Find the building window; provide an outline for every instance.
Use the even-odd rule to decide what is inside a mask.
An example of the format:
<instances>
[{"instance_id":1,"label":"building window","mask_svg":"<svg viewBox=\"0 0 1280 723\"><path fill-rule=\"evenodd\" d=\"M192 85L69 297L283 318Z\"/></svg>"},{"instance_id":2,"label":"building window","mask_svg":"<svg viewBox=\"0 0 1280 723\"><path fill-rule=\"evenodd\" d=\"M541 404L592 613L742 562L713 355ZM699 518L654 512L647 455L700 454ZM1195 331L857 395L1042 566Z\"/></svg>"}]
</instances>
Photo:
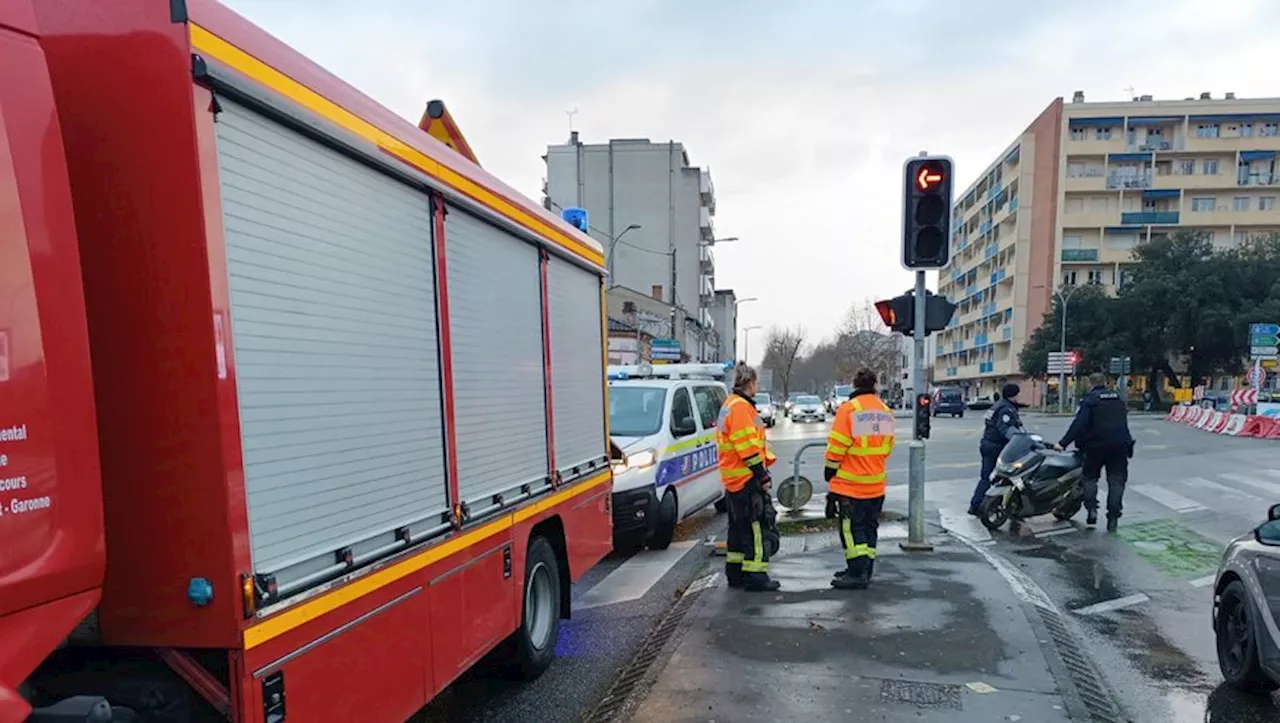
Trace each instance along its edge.
<instances>
[{"instance_id":1,"label":"building window","mask_svg":"<svg viewBox=\"0 0 1280 723\"><path fill-rule=\"evenodd\" d=\"M1217 175L1219 172L1219 162L1216 160L1203 160L1203 173L1206 175Z\"/></svg>"},{"instance_id":2,"label":"building window","mask_svg":"<svg viewBox=\"0 0 1280 723\"><path fill-rule=\"evenodd\" d=\"M1119 271L1117 282L1117 285L1122 287L1132 282L1132 271L1127 269L1123 269Z\"/></svg>"},{"instance_id":3,"label":"building window","mask_svg":"<svg viewBox=\"0 0 1280 723\"><path fill-rule=\"evenodd\" d=\"M1277 198L1274 196L1264 196L1259 198L1259 210L1264 211L1272 210L1276 208L1276 202Z\"/></svg>"},{"instance_id":4,"label":"building window","mask_svg":"<svg viewBox=\"0 0 1280 723\"><path fill-rule=\"evenodd\" d=\"M1248 211L1250 207L1250 198L1246 196L1238 196L1234 198L1233 206L1235 211Z\"/></svg>"},{"instance_id":5,"label":"building window","mask_svg":"<svg viewBox=\"0 0 1280 723\"><path fill-rule=\"evenodd\" d=\"M1251 123L1247 123L1239 125L1239 137L1253 137L1253 127Z\"/></svg>"},{"instance_id":6,"label":"building window","mask_svg":"<svg viewBox=\"0 0 1280 723\"><path fill-rule=\"evenodd\" d=\"M1262 126L1260 134L1262 136L1272 137L1280 135L1280 123L1274 122L1269 122Z\"/></svg>"},{"instance_id":7,"label":"building window","mask_svg":"<svg viewBox=\"0 0 1280 723\"><path fill-rule=\"evenodd\" d=\"M1126 250L1136 248L1138 236L1133 233L1121 233L1119 234L1107 234L1104 238L1104 244L1108 249L1121 250Z\"/></svg>"},{"instance_id":8,"label":"building window","mask_svg":"<svg viewBox=\"0 0 1280 723\"><path fill-rule=\"evenodd\" d=\"M1208 197L1192 198L1192 212L1212 212L1214 209L1214 199Z\"/></svg>"},{"instance_id":9,"label":"building window","mask_svg":"<svg viewBox=\"0 0 1280 723\"><path fill-rule=\"evenodd\" d=\"M1081 248L1082 242L1082 237L1078 235L1064 235L1063 240L1063 249L1077 249Z\"/></svg>"},{"instance_id":10,"label":"building window","mask_svg":"<svg viewBox=\"0 0 1280 723\"><path fill-rule=\"evenodd\" d=\"M1081 128L1072 128L1071 131L1071 140L1076 141L1081 141L1086 140L1086 130Z\"/></svg>"},{"instance_id":11,"label":"building window","mask_svg":"<svg viewBox=\"0 0 1280 723\"><path fill-rule=\"evenodd\" d=\"M1179 173L1182 175L1193 175L1194 173L1195 165L1194 160L1183 160L1180 164L1180 168Z\"/></svg>"},{"instance_id":12,"label":"building window","mask_svg":"<svg viewBox=\"0 0 1280 723\"><path fill-rule=\"evenodd\" d=\"M1075 286L1077 283L1077 272L1073 270L1071 271L1067 271L1063 273L1063 286Z\"/></svg>"},{"instance_id":13,"label":"building window","mask_svg":"<svg viewBox=\"0 0 1280 723\"><path fill-rule=\"evenodd\" d=\"M1215 138L1219 137L1219 125L1215 124L1202 124L1197 126L1196 135L1201 138Z\"/></svg>"},{"instance_id":14,"label":"building window","mask_svg":"<svg viewBox=\"0 0 1280 723\"><path fill-rule=\"evenodd\" d=\"M1096 129L1095 134L1095 140L1110 140L1112 137L1112 129L1109 127L1101 127Z\"/></svg>"},{"instance_id":15,"label":"building window","mask_svg":"<svg viewBox=\"0 0 1280 723\"><path fill-rule=\"evenodd\" d=\"M1091 285L1097 285L1102 283L1102 271L1097 269L1087 271L1087 283Z\"/></svg>"}]
</instances>

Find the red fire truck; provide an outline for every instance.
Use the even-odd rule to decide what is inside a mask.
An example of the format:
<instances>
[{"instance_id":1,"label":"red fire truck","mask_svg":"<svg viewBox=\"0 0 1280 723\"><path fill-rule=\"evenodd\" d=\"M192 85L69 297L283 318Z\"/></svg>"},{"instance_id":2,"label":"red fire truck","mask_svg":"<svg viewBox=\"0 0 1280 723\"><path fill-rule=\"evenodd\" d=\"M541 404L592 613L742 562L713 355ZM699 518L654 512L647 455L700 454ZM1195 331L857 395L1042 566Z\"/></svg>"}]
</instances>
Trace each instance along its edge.
<instances>
[{"instance_id":1,"label":"red fire truck","mask_svg":"<svg viewBox=\"0 0 1280 723\"><path fill-rule=\"evenodd\" d=\"M568 606L570 586L611 549L601 247L579 229L544 211L426 132L372 101L212 0L0 0L0 721L137 720L199 720L203 712L234 721L402 721L491 650L530 676L547 668Z\"/></svg>"}]
</instances>

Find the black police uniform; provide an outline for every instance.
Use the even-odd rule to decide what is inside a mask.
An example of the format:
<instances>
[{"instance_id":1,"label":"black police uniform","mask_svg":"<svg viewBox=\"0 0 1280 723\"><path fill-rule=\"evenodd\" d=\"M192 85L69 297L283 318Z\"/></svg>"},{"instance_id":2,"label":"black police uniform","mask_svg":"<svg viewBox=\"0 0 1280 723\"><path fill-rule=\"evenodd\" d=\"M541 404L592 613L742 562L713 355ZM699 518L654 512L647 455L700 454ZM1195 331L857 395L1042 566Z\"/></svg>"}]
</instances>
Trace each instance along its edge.
<instances>
[{"instance_id":1,"label":"black police uniform","mask_svg":"<svg viewBox=\"0 0 1280 723\"><path fill-rule=\"evenodd\" d=\"M1117 520L1122 516L1122 503L1128 472L1128 461L1133 455L1134 441L1127 423L1127 410L1124 402L1118 393L1103 386L1096 386L1082 399L1075 418L1059 444L1064 448L1074 442L1084 454L1083 469L1084 504L1088 512L1090 524L1096 523L1098 506L1097 489L1102 470L1106 470L1108 487L1107 504L1108 529L1115 529Z\"/></svg>"},{"instance_id":2,"label":"black police uniform","mask_svg":"<svg viewBox=\"0 0 1280 723\"><path fill-rule=\"evenodd\" d=\"M1017 406L1011 399L1002 398L991 407L985 418L984 431L979 446L982 461L981 465L980 478L971 499L969 510L970 514L976 514L992 483L991 479L999 454L1013 434L1022 428L1022 424Z\"/></svg>"}]
</instances>

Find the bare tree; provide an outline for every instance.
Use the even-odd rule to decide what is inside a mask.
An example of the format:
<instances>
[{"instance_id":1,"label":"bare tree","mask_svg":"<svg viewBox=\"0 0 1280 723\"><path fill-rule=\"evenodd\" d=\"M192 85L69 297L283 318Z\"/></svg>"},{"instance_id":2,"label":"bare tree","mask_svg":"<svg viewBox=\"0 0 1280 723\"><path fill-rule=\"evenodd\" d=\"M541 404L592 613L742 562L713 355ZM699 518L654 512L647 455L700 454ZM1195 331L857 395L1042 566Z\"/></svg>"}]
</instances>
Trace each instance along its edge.
<instances>
[{"instance_id":1,"label":"bare tree","mask_svg":"<svg viewBox=\"0 0 1280 723\"><path fill-rule=\"evenodd\" d=\"M780 387L783 400L789 394L794 373L806 333L802 326L796 325L786 328L774 326L769 329L766 339L766 350L761 366L772 370Z\"/></svg>"},{"instance_id":2,"label":"bare tree","mask_svg":"<svg viewBox=\"0 0 1280 723\"><path fill-rule=\"evenodd\" d=\"M838 374L843 379L850 379L859 368L868 368L876 372L886 390L891 389L900 374L902 344L899 336L889 332L874 307L874 303L869 299L851 306L846 314L837 339L838 359Z\"/></svg>"}]
</instances>

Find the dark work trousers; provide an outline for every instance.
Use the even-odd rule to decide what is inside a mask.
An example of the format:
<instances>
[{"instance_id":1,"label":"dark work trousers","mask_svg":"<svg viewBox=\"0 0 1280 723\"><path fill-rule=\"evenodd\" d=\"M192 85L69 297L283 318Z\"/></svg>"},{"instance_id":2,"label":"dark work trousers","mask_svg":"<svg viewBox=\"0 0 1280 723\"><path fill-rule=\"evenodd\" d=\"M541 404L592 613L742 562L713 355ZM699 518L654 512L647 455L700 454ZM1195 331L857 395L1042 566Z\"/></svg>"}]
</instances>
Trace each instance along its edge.
<instances>
[{"instance_id":1,"label":"dark work trousers","mask_svg":"<svg viewBox=\"0 0 1280 723\"><path fill-rule=\"evenodd\" d=\"M766 575L768 571L769 550L765 540L765 502L763 490L753 479L739 492L727 492L729 523L726 544L726 566L739 564L746 580Z\"/></svg>"},{"instance_id":2,"label":"dark work trousers","mask_svg":"<svg viewBox=\"0 0 1280 723\"><path fill-rule=\"evenodd\" d=\"M976 512L980 506L992 484L992 477L1001 449L992 446L980 445L981 462L980 477L970 502L970 511Z\"/></svg>"},{"instance_id":3,"label":"dark work trousers","mask_svg":"<svg viewBox=\"0 0 1280 723\"><path fill-rule=\"evenodd\" d=\"M879 520L884 501L884 496L867 499L857 499L836 494L840 524L839 532L849 574L864 580L869 579L872 573L877 552Z\"/></svg>"},{"instance_id":4,"label":"dark work trousers","mask_svg":"<svg viewBox=\"0 0 1280 723\"><path fill-rule=\"evenodd\" d=\"M1108 489L1106 510L1108 519L1119 519L1122 515L1124 494L1128 473L1129 446L1125 444L1090 448L1084 452L1082 476L1083 480L1084 505L1090 513L1095 514L1098 508L1098 484L1103 468L1106 472Z\"/></svg>"}]
</instances>

